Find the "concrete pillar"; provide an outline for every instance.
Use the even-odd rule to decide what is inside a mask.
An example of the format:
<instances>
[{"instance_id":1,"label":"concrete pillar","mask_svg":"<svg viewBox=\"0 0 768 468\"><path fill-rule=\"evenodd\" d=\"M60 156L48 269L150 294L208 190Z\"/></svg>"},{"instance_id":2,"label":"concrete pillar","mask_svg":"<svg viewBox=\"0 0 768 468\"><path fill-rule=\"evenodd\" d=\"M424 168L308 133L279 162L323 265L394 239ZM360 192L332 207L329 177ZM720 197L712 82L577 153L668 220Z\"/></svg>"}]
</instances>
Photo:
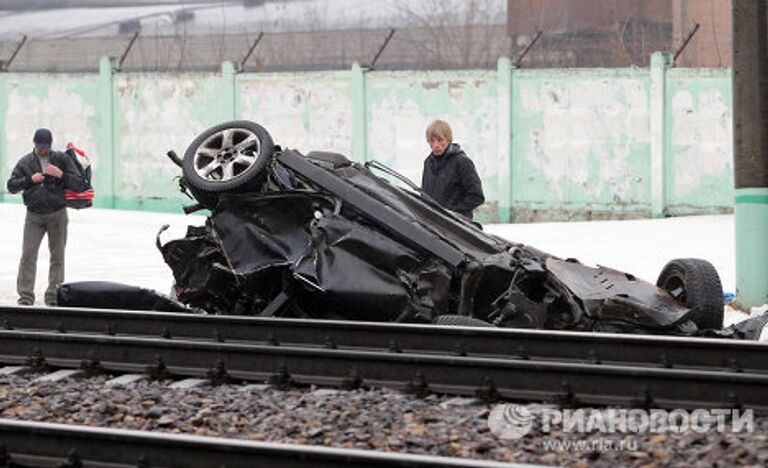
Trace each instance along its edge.
<instances>
[{"instance_id":1,"label":"concrete pillar","mask_svg":"<svg viewBox=\"0 0 768 468\"><path fill-rule=\"evenodd\" d=\"M499 222L503 223L510 222L514 205L512 193L513 174L512 127L512 87L513 67L508 57L499 57L497 64L497 155L496 159L498 196L498 212Z\"/></svg>"},{"instance_id":2,"label":"concrete pillar","mask_svg":"<svg viewBox=\"0 0 768 468\"><path fill-rule=\"evenodd\" d=\"M352 93L353 141L353 160L362 163L366 161L368 156L367 135L368 130L367 125L367 108L366 85L366 74L368 70L356 62L352 65L351 74Z\"/></svg>"},{"instance_id":3,"label":"concrete pillar","mask_svg":"<svg viewBox=\"0 0 768 468\"><path fill-rule=\"evenodd\" d=\"M666 141L666 71L672 64L672 54L661 52L655 52L651 57L650 76L651 80L650 101L650 121L651 155L650 179L651 187L651 216L655 218L664 217L666 213L666 191L664 175L667 158L666 151L667 146Z\"/></svg>"},{"instance_id":4,"label":"concrete pillar","mask_svg":"<svg viewBox=\"0 0 768 468\"><path fill-rule=\"evenodd\" d=\"M733 54L733 121L735 188L734 218L735 224L736 303L742 310L768 303L768 15L766 2L762 0L732 0Z\"/></svg>"},{"instance_id":5,"label":"concrete pillar","mask_svg":"<svg viewBox=\"0 0 768 468\"><path fill-rule=\"evenodd\" d=\"M94 202L95 206L105 208L115 208L117 195L117 157L118 153L115 135L115 120L116 104L115 81L114 76L117 69L117 59L113 57L101 57L99 65L99 104L98 108L99 124L97 144L99 157L94 166L93 183L96 196Z\"/></svg>"},{"instance_id":6,"label":"concrete pillar","mask_svg":"<svg viewBox=\"0 0 768 468\"><path fill-rule=\"evenodd\" d=\"M234 63L229 61L222 62L221 71L222 101L222 121L236 120L238 113L237 106L237 89L236 76L240 71Z\"/></svg>"},{"instance_id":7,"label":"concrete pillar","mask_svg":"<svg viewBox=\"0 0 768 468\"><path fill-rule=\"evenodd\" d=\"M736 286L736 302L738 307L747 310L752 307L768 304L768 188L737 188L734 207Z\"/></svg>"}]
</instances>

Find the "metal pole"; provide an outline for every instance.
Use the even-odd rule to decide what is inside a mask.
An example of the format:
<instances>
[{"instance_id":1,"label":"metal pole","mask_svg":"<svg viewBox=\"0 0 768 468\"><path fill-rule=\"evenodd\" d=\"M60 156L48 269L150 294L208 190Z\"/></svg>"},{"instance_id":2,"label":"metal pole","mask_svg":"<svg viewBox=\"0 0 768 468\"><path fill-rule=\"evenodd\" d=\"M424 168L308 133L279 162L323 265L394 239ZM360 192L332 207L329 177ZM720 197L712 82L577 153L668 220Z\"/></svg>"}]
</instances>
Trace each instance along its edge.
<instances>
[{"instance_id":1,"label":"metal pole","mask_svg":"<svg viewBox=\"0 0 768 468\"><path fill-rule=\"evenodd\" d=\"M240 70L244 70L245 65L247 61L250 57L259 43L263 37L265 32L261 31L250 47L247 53L240 63Z\"/></svg>"},{"instance_id":2,"label":"metal pole","mask_svg":"<svg viewBox=\"0 0 768 468\"><path fill-rule=\"evenodd\" d=\"M735 201L734 205L736 265L736 296L737 306L746 309L768 303L768 43L766 5L766 0L732 0L733 50L733 129L735 184Z\"/></svg>"},{"instance_id":3,"label":"metal pole","mask_svg":"<svg viewBox=\"0 0 768 468\"><path fill-rule=\"evenodd\" d=\"M120 58L117 65L117 70L121 70L124 62L128 54L132 48L139 35L139 31L135 31L133 36L130 41Z\"/></svg>"},{"instance_id":4,"label":"metal pole","mask_svg":"<svg viewBox=\"0 0 768 468\"><path fill-rule=\"evenodd\" d=\"M689 42L698 30L700 28L700 24L696 23L694 27L688 34L684 39L679 49L675 53L673 59L673 63L676 62L677 58L680 56L687 46Z\"/></svg>"},{"instance_id":5,"label":"metal pole","mask_svg":"<svg viewBox=\"0 0 768 468\"><path fill-rule=\"evenodd\" d=\"M27 39L27 35L24 35L12 54L10 58L4 63L2 67L2 71L7 71L13 61L25 43Z\"/></svg>"},{"instance_id":6,"label":"metal pole","mask_svg":"<svg viewBox=\"0 0 768 468\"><path fill-rule=\"evenodd\" d=\"M391 28L381 47L378 50L369 66L370 69L374 69L376 63L378 59L383 52L386 47L395 33L395 29Z\"/></svg>"},{"instance_id":7,"label":"metal pole","mask_svg":"<svg viewBox=\"0 0 768 468\"><path fill-rule=\"evenodd\" d=\"M539 30L517 58L513 62L513 67L518 68L523 59L528 53L533 46L540 38L544 31Z\"/></svg>"}]
</instances>

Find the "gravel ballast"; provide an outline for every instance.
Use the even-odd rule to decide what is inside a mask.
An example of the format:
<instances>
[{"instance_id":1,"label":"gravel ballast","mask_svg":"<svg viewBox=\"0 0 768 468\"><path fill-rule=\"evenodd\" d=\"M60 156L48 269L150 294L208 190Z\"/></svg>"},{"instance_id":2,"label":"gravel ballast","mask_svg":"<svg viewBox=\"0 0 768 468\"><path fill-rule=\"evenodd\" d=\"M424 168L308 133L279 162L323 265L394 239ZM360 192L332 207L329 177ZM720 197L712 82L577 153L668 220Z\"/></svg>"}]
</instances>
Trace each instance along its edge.
<instances>
[{"instance_id":1,"label":"gravel ballast","mask_svg":"<svg viewBox=\"0 0 768 468\"><path fill-rule=\"evenodd\" d=\"M345 391L321 388L297 388L284 391L261 385L238 385L204 386L185 389L169 388L170 381L141 381L121 387L105 386L110 376L52 382L33 381L38 375L0 376L0 417L13 419L233 438L250 440L372 450L538 464L578 466L765 466L768 462L768 421L756 416L753 432L702 432L621 433L542 432L539 424L520 439L500 439L489 430L488 418L496 404L486 404L476 399L434 395L421 398L387 389L376 389Z\"/></svg>"}]
</instances>

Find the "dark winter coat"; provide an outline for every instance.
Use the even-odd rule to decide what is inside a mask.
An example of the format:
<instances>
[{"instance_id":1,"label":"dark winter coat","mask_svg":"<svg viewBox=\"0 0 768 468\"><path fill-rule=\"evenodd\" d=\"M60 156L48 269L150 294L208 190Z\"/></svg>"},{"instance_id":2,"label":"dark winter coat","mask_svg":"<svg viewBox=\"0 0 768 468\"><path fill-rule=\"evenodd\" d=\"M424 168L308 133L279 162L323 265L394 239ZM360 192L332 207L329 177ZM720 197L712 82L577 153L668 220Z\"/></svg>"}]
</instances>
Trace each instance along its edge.
<instances>
[{"instance_id":1,"label":"dark winter coat","mask_svg":"<svg viewBox=\"0 0 768 468\"><path fill-rule=\"evenodd\" d=\"M452 143L441 156L430 155L425 159L422 177L422 189L439 204L445 208L459 213L472 220L472 211L484 202L484 196L480 179L473 163L457 143Z\"/></svg>"},{"instance_id":2,"label":"dark winter coat","mask_svg":"<svg viewBox=\"0 0 768 468\"><path fill-rule=\"evenodd\" d=\"M49 157L50 163L62 170L63 174L61 178L56 178L45 173L36 154L32 151L20 159L14 168L7 184L7 188L10 193L17 193L23 190L23 200L29 211L39 214L46 214L54 212L66 206L64 188L77 192L82 192L88 188L88 184L80 175L72 160L66 154L50 150ZM34 173L43 173L45 178L42 183L34 183L31 178Z\"/></svg>"}]
</instances>

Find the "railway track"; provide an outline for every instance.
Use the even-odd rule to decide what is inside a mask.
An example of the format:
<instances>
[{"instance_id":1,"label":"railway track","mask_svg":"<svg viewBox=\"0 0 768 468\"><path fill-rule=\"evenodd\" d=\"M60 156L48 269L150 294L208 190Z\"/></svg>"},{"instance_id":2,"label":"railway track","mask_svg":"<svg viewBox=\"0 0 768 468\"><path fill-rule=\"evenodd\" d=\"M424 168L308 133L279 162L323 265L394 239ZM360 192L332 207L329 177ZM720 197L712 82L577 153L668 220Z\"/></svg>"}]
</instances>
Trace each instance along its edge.
<instances>
[{"instance_id":1,"label":"railway track","mask_svg":"<svg viewBox=\"0 0 768 468\"><path fill-rule=\"evenodd\" d=\"M31 357L57 367L80 367L83 359L115 372L142 372L160 361L171 375L188 376L224 375L234 379L344 386L372 385L456 394L515 399L559 401L570 404L604 404L676 408L745 407L763 411L768 409L768 364L763 356L768 347L761 343L726 340L503 329L492 329L302 320L272 319L77 309L0 307L0 364L25 364Z\"/></svg>"},{"instance_id":2,"label":"railway track","mask_svg":"<svg viewBox=\"0 0 768 468\"><path fill-rule=\"evenodd\" d=\"M172 435L154 432L90 427L0 419L0 466L26 467L57 466L122 467L151 466L182 467L186 468L224 466L229 468L261 466L278 467L395 467L516 467L531 466L420 455L397 454L360 450L246 441L187 435Z\"/></svg>"}]
</instances>

